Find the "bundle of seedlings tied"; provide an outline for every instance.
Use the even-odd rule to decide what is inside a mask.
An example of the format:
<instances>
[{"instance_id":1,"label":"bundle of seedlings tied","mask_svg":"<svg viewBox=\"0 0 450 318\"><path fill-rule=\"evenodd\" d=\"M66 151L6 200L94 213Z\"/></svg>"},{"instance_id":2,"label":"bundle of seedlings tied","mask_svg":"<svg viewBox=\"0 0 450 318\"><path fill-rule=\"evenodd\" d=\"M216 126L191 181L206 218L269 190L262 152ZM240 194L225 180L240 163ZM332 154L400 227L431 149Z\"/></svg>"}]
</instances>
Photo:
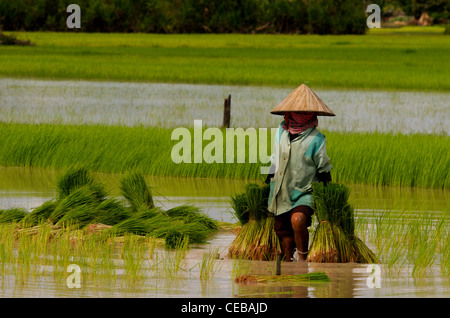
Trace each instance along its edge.
<instances>
[{"instance_id":1,"label":"bundle of seedlings tied","mask_svg":"<svg viewBox=\"0 0 450 318\"><path fill-rule=\"evenodd\" d=\"M211 234L218 230L217 222L205 215L196 207L188 205L184 205L165 210L155 207L150 189L148 187L142 174L135 172L128 173L121 179L120 188L123 199L110 197L102 184L97 182L86 169L77 167L69 169L57 182L57 197L44 203L29 213L19 213L14 210L0 211L0 222L2 218L20 223L22 233L34 234L42 222L51 223L57 232L64 228L73 230L88 229L95 225L101 225L103 237L120 236L132 234L155 237L165 239L166 248L174 248L187 239L191 243L204 243Z\"/></svg>"},{"instance_id":2,"label":"bundle of seedlings tied","mask_svg":"<svg viewBox=\"0 0 450 318\"><path fill-rule=\"evenodd\" d=\"M348 202L349 194L349 190L346 186L335 183L330 183L326 186L321 183L312 183L316 214L319 223L316 228L310 249L307 257L307 261L312 262L333 263L340 262L377 263L378 259L374 254L355 234L354 209Z\"/></svg>"},{"instance_id":3,"label":"bundle of seedlings tied","mask_svg":"<svg viewBox=\"0 0 450 318\"><path fill-rule=\"evenodd\" d=\"M274 231L274 219L271 213L267 209L269 193L270 190L268 185L262 186L255 184L248 184L244 193L237 194L231 198L233 211L234 214L242 226L239 232L229 248L229 258L239 258L253 260L271 260L275 259L279 246L278 239Z\"/></svg>"}]
</instances>

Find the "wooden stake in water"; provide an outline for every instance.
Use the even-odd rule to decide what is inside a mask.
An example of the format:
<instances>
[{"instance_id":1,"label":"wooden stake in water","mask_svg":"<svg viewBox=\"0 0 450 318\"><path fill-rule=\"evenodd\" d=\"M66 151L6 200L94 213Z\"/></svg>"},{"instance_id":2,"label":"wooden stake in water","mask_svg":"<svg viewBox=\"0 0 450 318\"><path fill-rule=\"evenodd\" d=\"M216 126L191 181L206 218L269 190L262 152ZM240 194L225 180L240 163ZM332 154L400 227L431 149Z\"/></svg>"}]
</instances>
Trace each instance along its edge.
<instances>
[{"instance_id":1,"label":"wooden stake in water","mask_svg":"<svg viewBox=\"0 0 450 318\"><path fill-rule=\"evenodd\" d=\"M276 260L276 275L281 275L281 254L279 253L277 253Z\"/></svg>"},{"instance_id":2,"label":"wooden stake in water","mask_svg":"<svg viewBox=\"0 0 450 318\"><path fill-rule=\"evenodd\" d=\"M230 120L231 102L231 95L229 95L224 101L224 109L223 124L223 128L229 128L230 124Z\"/></svg>"}]
</instances>

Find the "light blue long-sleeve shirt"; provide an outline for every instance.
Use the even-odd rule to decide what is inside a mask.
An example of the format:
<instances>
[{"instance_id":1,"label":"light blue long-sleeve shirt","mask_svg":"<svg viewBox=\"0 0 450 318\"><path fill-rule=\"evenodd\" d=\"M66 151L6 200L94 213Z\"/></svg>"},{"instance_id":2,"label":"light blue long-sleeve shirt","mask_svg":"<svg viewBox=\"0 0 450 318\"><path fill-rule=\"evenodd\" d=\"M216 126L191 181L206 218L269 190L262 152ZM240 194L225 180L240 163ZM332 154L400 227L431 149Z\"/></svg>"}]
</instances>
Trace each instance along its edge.
<instances>
[{"instance_id":1,"label":"light blue long-sleeve shirt","mask_svg":"<svg viewBox=\"0 0 450 318\"><path fill-rule=\"evenodd\" d=\"M299 205L307 205L314 209L314 202L311 194L312 190L311 185L312 182L318 182L317 173L330 172L332 168L329 158L326 153L326 140L324 135L319 132L316 128L310 128L301 133L301 134L290 142L289 132L282 128L283 121L280 125L275 138L275 150L271 157L271 162L275 169L274 177L270 181L270 193L268 203L268 210L276 215L279 215L289 211Z\"/></svg>"}]
</instances>

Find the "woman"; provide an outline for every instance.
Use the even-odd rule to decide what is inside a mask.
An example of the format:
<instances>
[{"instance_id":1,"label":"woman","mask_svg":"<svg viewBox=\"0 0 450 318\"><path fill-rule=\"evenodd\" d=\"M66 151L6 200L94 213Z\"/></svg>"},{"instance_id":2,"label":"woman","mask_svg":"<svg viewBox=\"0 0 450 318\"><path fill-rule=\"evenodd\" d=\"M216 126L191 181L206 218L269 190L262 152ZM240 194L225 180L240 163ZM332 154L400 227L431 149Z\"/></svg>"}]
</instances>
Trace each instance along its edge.
<instances>
[{"instance_id":1,"label":"woman","mask_svg":"<svg viewBox=\"0 0 450 318\"><path fill-rule=\"evenodd\" d=\"M292 105L288 107L284 106L284 119L279 126L275 139L275 151L271 158L272 168L266 182L270 182L270 192L268 204L268 210L275 214L275 231L280 241L285 261L290 261L295 258L294 251L297 247L298 260L302 261L306 260L308 250L309 238L308 228L311 224L311 219L314 212L314 202L311 194L312 190L311 183L321 181L326 183L332 180L330 172L332 168L329 158L326 153L326 138L316 128L318 124L317 113L324 115L319 112L314 112L315 107L311 101L308 105ZM318 98L308 87L301 94L313 94ZM290 108L294 110L307 108L309 112L301 111L286 111ZM271 113L280 114L276 107ZM328 109L330 117L335 115ZM305 101L311 100L306 97Z\"/></svg>"}]
</instances>

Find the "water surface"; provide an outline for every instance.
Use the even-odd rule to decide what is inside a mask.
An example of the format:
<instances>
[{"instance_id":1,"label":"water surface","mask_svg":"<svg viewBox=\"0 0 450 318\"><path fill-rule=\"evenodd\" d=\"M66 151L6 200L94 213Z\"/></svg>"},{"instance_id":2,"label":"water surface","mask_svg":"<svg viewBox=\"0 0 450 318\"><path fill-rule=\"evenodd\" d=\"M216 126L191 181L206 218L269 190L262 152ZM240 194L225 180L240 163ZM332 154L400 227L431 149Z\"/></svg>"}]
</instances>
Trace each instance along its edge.
<instances>
[{"instance_id":1,"label":"water surface","mask_svg":"<svg viewBox=\"0 0 450 318\"><path fill-rule=\"evenodd\" d=\"M236 284L234 278L238 272L255 275L273 275L275 271L275 262L246 261L232 260L227 257L228 248L235 236L232 232L219 232L211 238L208 244L192 246L176 279L162 279L157 277L149 270L147 278L131 285L127 278L119 273L116 281L107 277L96 280L85 279L80 289L68 289L65 278L54 277L51 268L39 275L32 277L24 282L20 282L12 270L0 276L0 297L181 297L185 298L206 297L281 297L295 298L324 297L450 297L449 279L441 276L439 264L432 265L427 274L419 278L411 276L412 266L405 266L393 276L385 265L381 265L380 288L371 288L367 283L369 276L368 265L351 263L346 264L282 263L282 274L302 274L314 272L325 272L331 279L330 283L310 284L280 283L252 284ZM157 205L167 208L182 204L194 204L215 219L228 222L236 222L232 215L229 200L230 196L243 190L248 181L221 179L191 179L147 176L146 180L151 186ZM387 210L420 212L429 211L438 219L440 215L449 213L449 191L431 189L375 187L360 185L349 185L351 189L351 200L356 208L356 215L368 213L375 216ZM55 196L55 181L64 171L46 169L28 168L11 168L1 167L0 172L0 209L16 206L30 210ZM200 279L199 267L203 254L216 248L220 258L214 261L214 273L207 281ZM114 197L120 195L119 186L120 174L94 173L95 178L104 183Z\"/></svg>"},{"instance_id":2,"label":"water surface","mask_svg":"<svg viewBox=\"0 0 450 318\"><path fill-rule=\"evenodd\" d=\"M270 110L280 103L296 87L286 88L182 84L70 81L11 79L0 79L0 119L5 122L36 123L124 125L129 126L144 125L170 128L179 127L192 127L195 119L202 120L204 126L220 127L222 123L224 97L232 94L231 122L232 127L243 127L266 128L277 127L280 121L280 116L271 115ZM372 131L410 133L450 133L450 93L358 90L328 90L312 88L318 95L335 113L337 117L320 117L319 127L331 131Z\"/></svg>"}]
</instances>

